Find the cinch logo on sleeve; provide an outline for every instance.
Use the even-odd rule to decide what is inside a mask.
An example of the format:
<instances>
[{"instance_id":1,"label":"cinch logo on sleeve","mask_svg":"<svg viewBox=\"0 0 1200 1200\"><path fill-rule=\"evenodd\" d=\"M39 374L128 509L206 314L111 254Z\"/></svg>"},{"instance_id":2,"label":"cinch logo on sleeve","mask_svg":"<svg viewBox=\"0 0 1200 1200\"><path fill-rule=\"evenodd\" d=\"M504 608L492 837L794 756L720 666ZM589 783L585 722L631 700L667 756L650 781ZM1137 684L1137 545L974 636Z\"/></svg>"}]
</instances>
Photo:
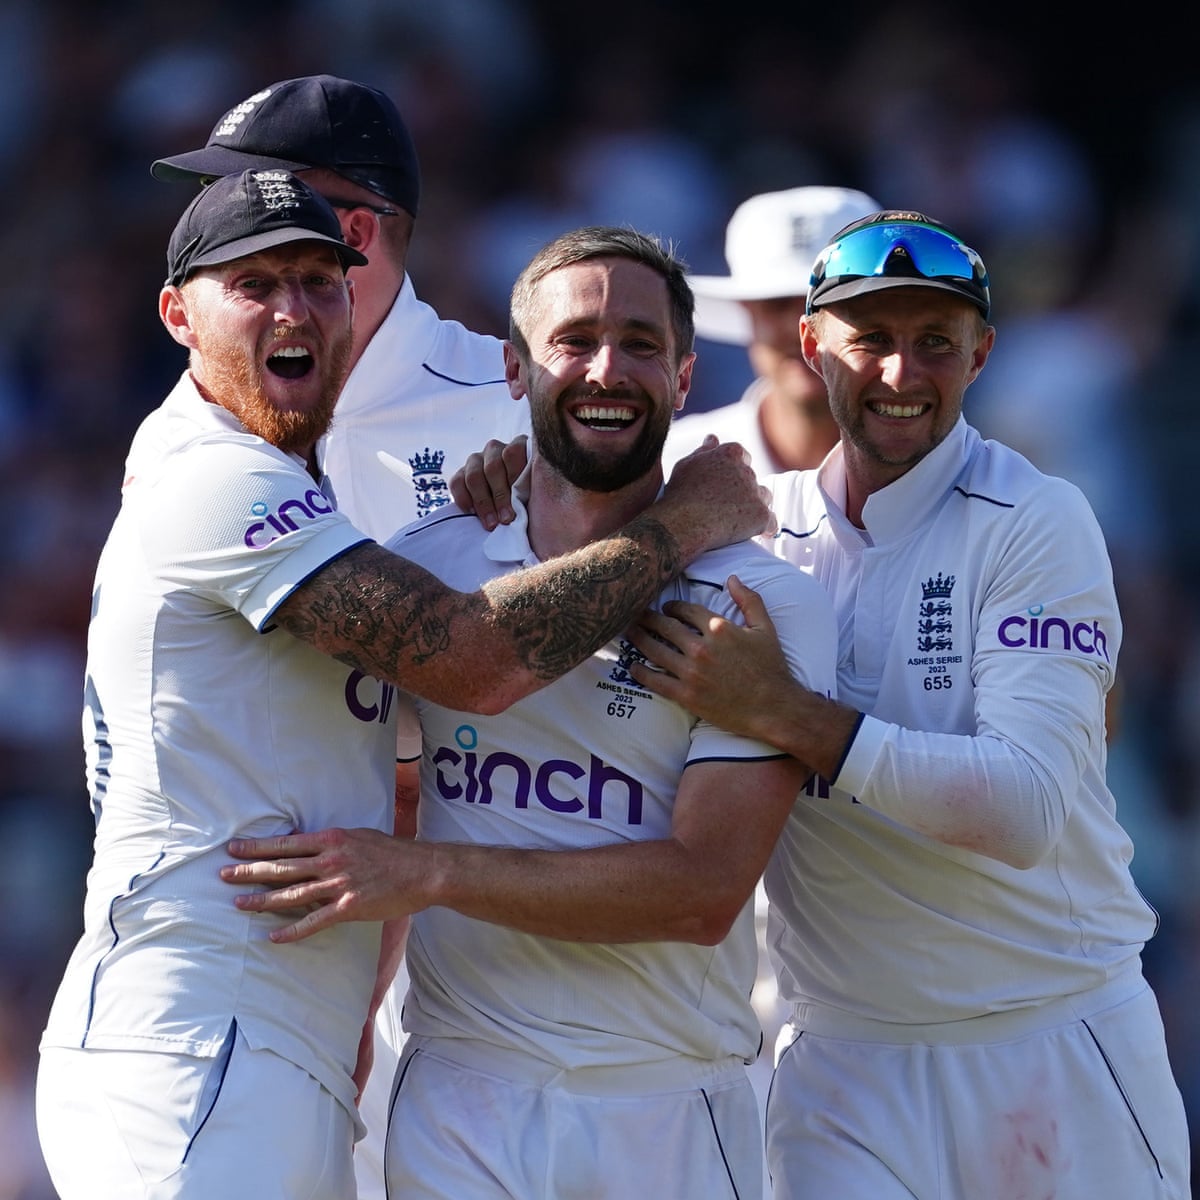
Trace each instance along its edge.
<instances>
[{"instance_id":1,"label":"cinch logo on sleeve","mask_svg":"<svg viewBox=\"0 0 1200 1200\"><path fill-rule=\"evenodd\" d=\"M1028 647L1032 649L1074 651L1087 655L1093 655L1109 661L1106 635L1096 620L1071 622L1062 618L1044 616L1044 605L1030 607L1024 614L1007 617L998 626L997 635L1001 645L1012 648Z\"/></svg>"},{"instance_id":2,"label":"cinch logo on sleeve","mask_svg":"<svg viewBox=\"0 0 1200 1200\"><path fill-rule=\"evenodd\" d=\"M492 804L495 797L511 798L515 809L529 809L531 799L552 812L568 814L585 812L589 820L600 820L605 816L605 804L623 806L628 825L642 824L643 788L640 782L591 754L586 767L567 759L551 759L534 764L511 752L496 751L481 757L477 751L478 735L474 726L462 725L455 732L456 747L441 746L431 754L436 770L435 785L439 796L449 801L463 801L468 804Z\"/></svg>"},{"instance_id":3,"label":"cinch logo on sleeve","mask_svg":"<svg viewBox=\"0 0 1200 1200\"><path fill-rule=\"evenodd\" d=\"M283 502L276 511L271 511L266 504L260 501L251 506L251 514L259 519L247 526L244 535L244 544L252 549L265 547L282 536L299 529L298 521L305 520L311 521L334 511L333 505L315 486L306 492L303 499L290 499Z\"/></svg>"}]
</instances>

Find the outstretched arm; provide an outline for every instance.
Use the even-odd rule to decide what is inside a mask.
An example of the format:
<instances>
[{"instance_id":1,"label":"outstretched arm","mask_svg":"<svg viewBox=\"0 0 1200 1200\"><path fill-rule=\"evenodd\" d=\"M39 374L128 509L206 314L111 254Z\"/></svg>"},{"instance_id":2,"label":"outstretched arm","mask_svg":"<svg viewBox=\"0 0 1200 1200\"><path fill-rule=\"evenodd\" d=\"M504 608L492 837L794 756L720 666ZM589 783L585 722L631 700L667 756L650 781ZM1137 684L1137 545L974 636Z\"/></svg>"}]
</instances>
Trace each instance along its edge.
<instances>
[{"instance_id":1,"label":"outstretched arm","mask_svg":"<svg viewBox=\"0 0 1200 1200\"><path fill-rule=\"evenodd\" d=\"M328 655L450 708L487 713L497 712L561 675L614 637L689 561L706 550L757 534L773 522L764 496L739 446L733 443L704 448L679 465L662 497L617 533L573 553L489 582L479 593L454 592L426 570L374 544L360 545L314 574L280 605L273 616L280 626Z\"/></svg>"},{"instance_id":2,"label":"outstretched arm","mask_svg":"<svg viewBox=\"0 0 1200 1200\"><path fill-rule=\"evenodd\" d=\"M399 840L369 829L327 831L231 843L232 855L251 860L221 870L229 883L266 885L273 890L239 894L235 901L245 911L283 911L309 905L318 907L295 923L271 934L273 941L294 941L346 920L386 920L437 904L474 918L533 934L566 940L610 943L673 940L713 946L725 936L754 888L808 771L792 758L736 762L698 761L685 769L677 795L670 837L653 841L616 844L580 850L546 850Z\"/></svg>"}]
</instances>

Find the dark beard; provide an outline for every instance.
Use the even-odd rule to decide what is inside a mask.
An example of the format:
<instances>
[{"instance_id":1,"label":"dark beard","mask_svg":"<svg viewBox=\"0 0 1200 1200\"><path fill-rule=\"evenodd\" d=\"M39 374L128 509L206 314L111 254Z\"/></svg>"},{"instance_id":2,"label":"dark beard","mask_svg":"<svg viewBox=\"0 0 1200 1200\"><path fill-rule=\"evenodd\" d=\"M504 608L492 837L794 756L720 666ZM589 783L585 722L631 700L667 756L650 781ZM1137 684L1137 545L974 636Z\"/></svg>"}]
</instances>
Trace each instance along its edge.
<instances>
[{"instance_id":1,"label":"dark beard","mask_svg":"<svg viewBox=\"0 0 1200 1200\"><path fill-rule=\"evenodd\" d=\"M618 458L602 455L581 447L571 435L569 425L573 419L566 413L563 403L585 395L599 404L633 399L629 392L598 392L589 390L560 397L560 403L531 403L531 422L534 440L541 456L565 479L580 490L599 493L611 493L622 489L641 479L658 465L674 411L669 404L661 411L651 408L641 434L633 448Z\"/></svg>"},{"instance_id":2,"label":"dark beard","mask_svg":"<svg viewBox=\"0 0 1200 1200\"><path fill-rule=\"evenodd\" d=\"M327 347L324 386L316 406L302 411L280 410L269 399L262 384L261 376L253 361L240 349L218 342L204 346L205 387L215 400L235 415L248 431L286 452L306 455L331 424L338 396L348 370L350 339L349 335ZM297 331L290 330L287 336L295 336Z\"/></svg>"}]
</instances>

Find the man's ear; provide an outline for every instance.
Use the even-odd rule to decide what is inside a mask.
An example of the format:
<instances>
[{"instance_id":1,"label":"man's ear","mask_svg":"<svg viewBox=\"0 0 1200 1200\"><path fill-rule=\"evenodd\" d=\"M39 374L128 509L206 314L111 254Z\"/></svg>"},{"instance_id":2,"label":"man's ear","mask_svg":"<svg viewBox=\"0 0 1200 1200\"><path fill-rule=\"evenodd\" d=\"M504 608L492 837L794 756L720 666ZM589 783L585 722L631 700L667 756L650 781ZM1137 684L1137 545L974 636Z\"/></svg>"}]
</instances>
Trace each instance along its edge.
<instances>
[{"instance_id":1,"label":"man's ear","mask_svg":"<svg viewBox=\"0 0 1200 1200\"><path fill-rule=\"evenodd\" d=\"M802 356L809 367L819 376L823 378L818 355L818 341L811 316L805 315L800 318L799 328Z\"/></svg>"},{"instance_id":2,"label":"man's ear","mask_svg":"<svg viewBox=\"0 0 1200 1200\"><path fill-rule=\"evenodd\" d=\"M693 352L689 352L683 359L677 371L677 393L674 407L676 411L682 410L691 387L694 367L697 355Z\"/></svg>"},{"instance_id":3,"label":"man's ear","mask_svg":"<svg viewBox=\"0 0 1200 1200\"><path fill-rule=\"evenodd\" d=\"M186 298L179 287L167 284L160 292L159 305L160 318L171 337L178 343L192 350L198 349L198 342L191 322Z\"/></svg>"},{"instance_id":4,"label":"man's ear","mask_svg":"<svg viewBox=\"0 0 1200 1200\"><path fill-rule=\"evenodd\" d=\"M524 376L521 356L512 342L506 340L503 346L505 377L511 397L515 400L520 400L528 394Z\"/></svg>"},{"instance_id":5,"label":"man's ear","mask_svg":"<svg viewBox=\"0 0 1200 1200\"><path fill-rule=\"evenodd\" d=\"M370 248L379 241L381 218L366 207L359 207L339 212L340 223L344 240L346 244L370 258Z\"/></svg>"},{"instance_id":6,"label":"man's ear","mask_svg":"<svg viewBox=\"0 0 1200 1200\"><path fill-rule=\"evenodd\" d=\"M995 343L996 331L995 326L987 325L976 344L971 357L971 364L967 381L968 385L973 382L983 368Z\"/></svg>"}]
</instances>

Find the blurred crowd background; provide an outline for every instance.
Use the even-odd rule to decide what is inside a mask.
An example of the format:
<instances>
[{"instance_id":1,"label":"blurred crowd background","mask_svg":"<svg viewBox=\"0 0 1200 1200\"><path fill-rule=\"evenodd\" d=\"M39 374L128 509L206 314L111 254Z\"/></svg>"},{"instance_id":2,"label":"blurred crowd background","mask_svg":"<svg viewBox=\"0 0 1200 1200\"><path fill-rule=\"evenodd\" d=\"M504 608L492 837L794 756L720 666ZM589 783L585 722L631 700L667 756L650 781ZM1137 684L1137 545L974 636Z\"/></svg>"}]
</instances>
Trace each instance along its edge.
<instances>
[{"instance_id":1,"label":"blurred crowd background","mask_svg":"<svg viewBox=\"0 0 1200 1200\"><path fill-rule=\"evenodd\" d=\"M202 145L219 115L270 81L326 71L387 89L414 131L425 180L410 269L419 295L446 316L503 335L508 286L533 251L560 231L590 222L627 223L672 240L696 273L724 274L723 228L734 207L753 193L808 184L848 185L952 224L982 251L991 271L998 338L992 361L967 396L968 419L1086 490L1108 535L1127 626L1110 782L1137 848L1133 873L1163 919L1145 960L1163 1005L1177 1073L1197 1132L1200 1126L1200 586L1200 515L1192 485L1200 420L1200 76L1181 30L1151 7L1106 19L1092 6L873 4L829 6L616 0L578 6L550 0L281 0L261 5L215 0L169 5L136 0L0 0L0 256L13 267L0 282L0 570L0 1171L0 1200L53 1200L37 1148L31 1108L36 1046L49 999L76 934L91 833L80 737L83 651L95 557L118 504L123 455L136 422L161 399L185 364L155 312L168 234L192 191L150 180L151 159ZM751 377L741 349L701 342L692 409L733 402Z\"/></svg>"}]
</instances>

